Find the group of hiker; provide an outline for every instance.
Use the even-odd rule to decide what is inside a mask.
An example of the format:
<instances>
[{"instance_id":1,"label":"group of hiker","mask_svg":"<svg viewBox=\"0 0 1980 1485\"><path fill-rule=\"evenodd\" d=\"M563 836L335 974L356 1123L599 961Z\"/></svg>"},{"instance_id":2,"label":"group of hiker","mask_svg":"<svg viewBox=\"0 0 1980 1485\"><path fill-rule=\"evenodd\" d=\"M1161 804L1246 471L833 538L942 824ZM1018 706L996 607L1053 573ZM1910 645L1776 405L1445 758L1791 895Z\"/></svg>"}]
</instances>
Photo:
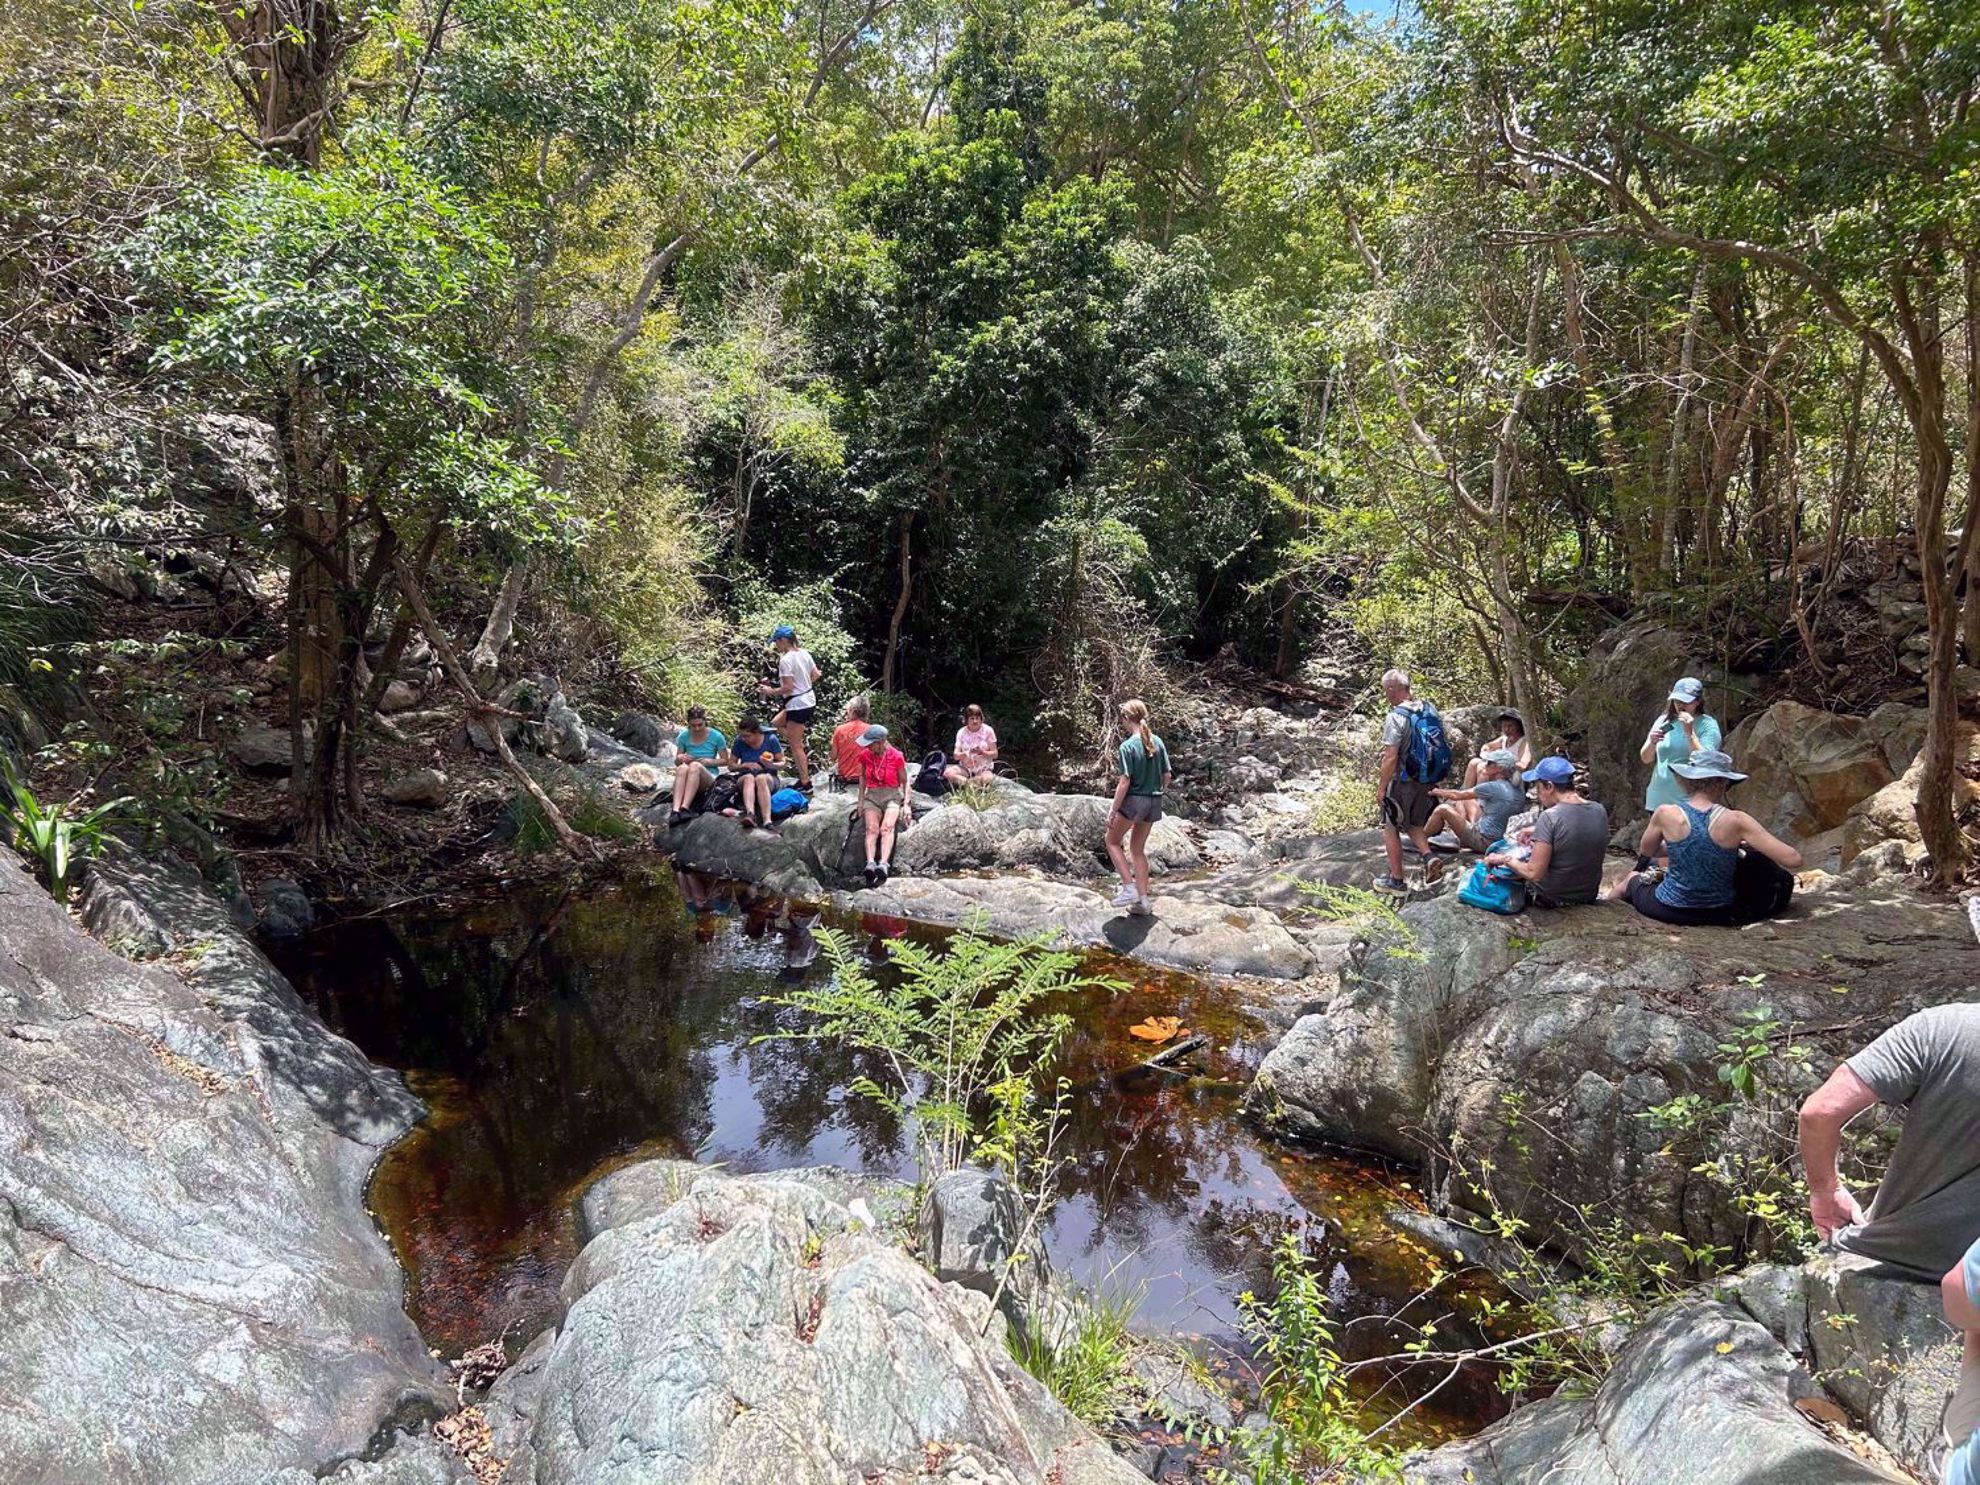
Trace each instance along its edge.
<instances>
[{"instance_id":1,"label":"group of hiker","mask_svg":"<svg viewBox=\"0 0 1980 1485\"><path fill-rule=\"evenodd\" d=\"M815 790L806 738L817 706L815 686L823 673L787 623L773 632L778 674L758 684L760 697L780 704L768 727L754 714L741 717L733 742L710 723L704 707L691 706L677 735L670 824L678 825L695 813L698 802L742 822L744 828L776 835L779 815L808 807ZM872 720L869 700L855 695L831 735L831 787L858 793L850 818L864 824L866 886L875 887L890 879L897 834L913 820L911 781L926 791L984 785L994 777L1000 753L997 735L978 703L965 707L952 752L935 759L915 779L887 727ZM1137 916L1151 913L1146 837L1162 816L1161 799L1172 777L1166 748L1150 727L1148 707L1131 699L1119 708L1118 774L1106 836L1107 853L1122 881L1112 904ZM779 789L779 771L788 759L795 773L789 791Z\"/></svg>"},{"instance_id":2,"label":"group of hiker","mask_svg":"<svg viewBox=\"0 0 1980 1485\"><path fill-rule=\"evenodd\" d=\"M1747 777L1721 748L1723 729L1704 707L1704 685L1695 677L1679 678L1645 737L1639 756L1653 767L1643 803L1649 814L1632 872L1604 897L1603 880L1612 827L1606 806L1582 794L1574 762L1557 754L1533 759L1524 718L1510 707L1497 713L1497 732L1466 765L1461 788L1444 786L1452 765L1448 735L1436 708L1414 696L1408 673L1392 668L1380 682L1389 707L1381 732L1378 784L1387 866L1374 888L1392 895L1406 895L1405 842L1423 864L1425 879L1435 881L1445 869L1435 839L1480 857L1458 895L1473 906L1507 914L1529 907L1556 909L1606 900L1624 902L1646 918L1673 925L1733 925L1777 915L1789 901L1801 853L1726 801L1730 788Z\"/></svg>"}]
</instances>

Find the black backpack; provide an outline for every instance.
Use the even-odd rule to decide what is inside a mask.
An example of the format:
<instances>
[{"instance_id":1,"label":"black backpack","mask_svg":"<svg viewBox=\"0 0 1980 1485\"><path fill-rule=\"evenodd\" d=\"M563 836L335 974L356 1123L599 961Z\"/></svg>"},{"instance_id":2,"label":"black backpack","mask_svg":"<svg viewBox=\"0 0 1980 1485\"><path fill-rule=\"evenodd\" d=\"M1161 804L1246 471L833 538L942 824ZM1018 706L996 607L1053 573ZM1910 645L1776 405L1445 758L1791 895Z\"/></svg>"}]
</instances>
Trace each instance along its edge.
<instances>
[{"instance_id":1,"label":"black backpack","mask_svg":"<svg viewBox=\"0 0 1980 1485\"><path fill-rule=\"evenodd\" d=\"M939 798L947 792L950 786L944 774L949 762L947 756L940 748L930 751L924 758L914 785L915 791L931 797Z\"/></svg>"},{"instance_id":2,"label":"black backpack","mask_svg":"<svg viewBox=\"0 0 1980 1485\"><path fill-rule=\"evenodd\" d=\"M714 812L741 807L741 778L733 773L724 773L711 782L695 801L696 813Z\"/></svg>"}]
</instances>

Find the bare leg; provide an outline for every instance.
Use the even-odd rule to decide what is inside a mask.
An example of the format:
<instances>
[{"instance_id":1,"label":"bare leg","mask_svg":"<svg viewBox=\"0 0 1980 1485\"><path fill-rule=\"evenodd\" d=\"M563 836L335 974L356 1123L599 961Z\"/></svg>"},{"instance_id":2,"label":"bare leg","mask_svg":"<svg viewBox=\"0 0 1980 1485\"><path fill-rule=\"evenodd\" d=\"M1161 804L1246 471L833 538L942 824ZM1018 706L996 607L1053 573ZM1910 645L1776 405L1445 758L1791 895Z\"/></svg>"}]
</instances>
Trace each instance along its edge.
<instances>
[{"instance_id":1,"label":"bare leg","mask_svg":"<svg viewBox=\"0 0 1980 1485\"><path fill-rule=\"evenodd\" d=\"M877 846L881 828L881 812L873 806L865 806L863 810L865 825L866 853L866 862L870 865L878 861Z\"/></svg>"},{"instance_id":2,"label":"bare leg","mask_svg":"<svg viewBox=\"0 0 1980 1485\"><path fill-rule=\"evenodd\" d=\"M1149 894L1149 869L1145 846L1153 821L1134 822L1128 835L1129 852L1134 873L1134 884L1140 897L1145 900Z\"/></svg>"},{"instance_id":3,"label":"bare leg","mask_svg":"<svg viewBox=\"0 0 1980 1485\"><path fill-rule=\"evenodd\" d=\"M1105 843L1108 856L1120 878L1123 887L1132 889L1134 885L1133 868L1124 846L1124 840L1132 823L1116 811L1110 817L1106 832Z\"/></svg>"},{"instance_id":4,"label":"bare leg","mask_svg":"<svg viewBox=\"0 0 1980 1485\"><path fill-rule=\"evenodd\" d=\"M674 808L682 810L690 809L699 792L705 774L700 762L690 762L677 767L673 799Z\"/></svg>"},{"instance_id":5,"label":"bare leg","mask_svg":"<svg viewBox=\"0 0 1980 1485\"><path fill-rule=\"evenodd\" d=\"M1388 876L1393 879L1401 879L1403 872L1403 866L1400 837L1396 827L1385 818L1383 824L1384 843L1387 861Z\"/></svg>"},{"instance_id":6,"label":"bare leg","mask_svg":"<svg viewBox=\"0 0 1980 1485\"><path fill-rule=\"evenodd\" d=\"M879 835L879 852L878 861L883 865L889 864L894 846L899 814L901 806L897 802L887 804Z\"/></svg>"},{"instance_id":7,"label":"bare leg","mask_svg":"<svg viewBox=\"0 0 1980 1485\"><path fill-rule=\"evenodd\" d=\"M811 779L811 768L806 744L807 728L805 724L789 723L784 728L787 750L792 757L796 775L796 785L801 788L809 787Z\"/></svg>"}]
</instances>

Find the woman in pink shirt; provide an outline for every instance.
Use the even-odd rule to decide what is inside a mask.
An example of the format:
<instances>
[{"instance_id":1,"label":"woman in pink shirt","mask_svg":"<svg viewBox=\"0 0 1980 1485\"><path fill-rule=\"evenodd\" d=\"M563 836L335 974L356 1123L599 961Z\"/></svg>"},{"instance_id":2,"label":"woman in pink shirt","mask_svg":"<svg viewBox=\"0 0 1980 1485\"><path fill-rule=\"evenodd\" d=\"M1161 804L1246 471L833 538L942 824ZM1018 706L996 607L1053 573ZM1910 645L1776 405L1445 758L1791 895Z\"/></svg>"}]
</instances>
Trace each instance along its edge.
<instances>
[{"instance_id":1,"label":"woman in pink shirt","mask_svg":"<svg viewBox=\"0 0 1980 1485\"><path fill-rule=\"evenodd\" d=\"M986 782L993 776L998 753L997 735L985 722L981 705L971 704L964 711L965 724L956 735L950 763L944 771L944 777L952 784Z\"/></svg>"},{"instance_id":2,"label":"woman in pink shirt","mask_svg":"<svg viewBox=\"0 0 1980 1485\"><path fill-rule=\"evenodd\" d=\"M888 728L874 723L861 734L859 811L865 822L867 864L863 874L867 887L877 886L888 878L896 831L900 823L911 822L911 807L908 803L906 761L900 750L888 744Z\"/></svg>"}]
</instances>

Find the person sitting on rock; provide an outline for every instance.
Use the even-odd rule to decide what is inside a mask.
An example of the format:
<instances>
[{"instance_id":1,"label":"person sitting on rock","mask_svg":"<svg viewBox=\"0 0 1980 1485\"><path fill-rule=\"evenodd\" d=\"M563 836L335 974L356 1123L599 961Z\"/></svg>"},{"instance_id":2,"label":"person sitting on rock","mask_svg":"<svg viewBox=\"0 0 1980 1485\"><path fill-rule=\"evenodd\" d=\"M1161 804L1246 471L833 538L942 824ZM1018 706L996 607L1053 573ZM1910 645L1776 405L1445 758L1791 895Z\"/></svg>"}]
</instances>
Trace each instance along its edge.
<instances>
[{"instance_id":1,"label":"person sitting on rock","mask_svg":"<svg viewBox=\"0 0 1980 1485\"><path fill-rule=\"evenodd\" d=\"M854 816L865 820L866 848L865 884L872 888L888 880L898 828L912 822L912 807L908 796L906 759L899 749L890 745L888 728L872 723L861 732L860 793Z\"/></svg>"},{"instance_id":2,"label":"person sitting on rock","mask_svg":"<svg viewBox=\"0 0 1980 1485\"><path fill-rule=\"evenodd\" d=\"M1462 789L1434 788L1429 792L1441 802L1432 811L1425 826L1425 833L1433 836L1449 829L1465 850L1483 854L1505 836L1511 816L1525 804L1525 792L1511 780L1519 770L1517 754L1504 748L1487 751L1479 761L1483 776L1473 785ZM1426 876L1433 880L1442 873L1443 861L1435 858L1426 865ZM1468 805L1478 809L1475 818L1464 811Z\"/></svg>"},{"instance_id":3,"label":"person sitting on rock","mask_svg":"<svg viewBox=\"0 0 1980 1485\"><path fill-rule=\"evenodd\" d=\"M1487 866L1507 866L1528 883L1528 901L1534 907L1555 908L1591 903L1598 900L1610 830L1607 812L1601 803L1584 798L1577 789L1575 765L1563 756L1548 756L1520 776L1526 782L1535 784L1541 810L1532 830L1531 846L1486 855Z\"/></svg>"},{"instance_id":4,"label":"person sitting on rock","mask_svg":"<svg viewBox=\"0 0 1980 1485\"><path fill-rule=\"evenodd\" d=\"M1679 805L1688 795L1687 783L1674 772L1674 765L1686 762L1695 751L1720 749L1723 738L1719 722L1703 710L1704 683L1693 677L1683 677L1673 685L1665 710L1654 722L1640 750L1640 761L1655 765L1645 793L1644 808L1652 812L1665 805Z\"/></svg>"},{"instance_id":5,"label":"person sitting on rock","mask_svg":"<svg viewBox=\"0 0 1980 1485\"><path fill-rule=\"evenodd\" d=\"M1690 787L1687 799L1658 807L1652 814L1641 841L1635 870L1615 893L1648 919L1682 926L1735 925L1775 914L1787 899L1775 888L1764 903L1755 899L1762 893L1750 884L1771 879L1773 874L1743 862L1743 853L1755 853L1787 873L1801 868L1802 853L1768 832L1753 816L1725 805L1728 789L1748 776L1733 769L1730 756L1715 750L1700 750L1671 770ZM1659 881L1650 871L1653 861L1667 854L1669 866Z\"/></svg>"},{"instance_id":6,"label":"person sitting on rock","mask_svg":"<svg viewBox=\"0 0 1980 1485\"><path fill-rule=\"evenodd\" d=\"M998 753L996 731L985 723L982 706L971 703L964 711L964 725L956 734L950 762L943 772L946 780L953 785L986 783L993 777Z\"/></svg>"},{"instance_id":7,"label":"person sitting on rock","mask_svg":"<svg viewBox=\"0 0 1980 1485\"><path fill-rule=\"evenodd\" d=\"M705 709L698 705L688 708L685 727L676 734L677 761L674 776L670 824L678 825L691 816L695 799L705 784L713 781L720 773L720 760L727 750L728 740L721 731L710 727Z\"/></svg>"},{"instance_id":8,"label":"person sitting on rock","mask_svg":"<svg viewBox=\"0 0 1980 1485\"><path fill-rule=\"evenodd\" d=\"M772 642L778 655L778 681L762 681L758 688L761 696L781 698L781 707L772 722L787 741L796 775L795 787L808 794L812 788L810 762L806 744L807 730L816 709L815 685L822 673L809 652L800 646L795 628L785 623L775 628Z\"/></svg>"},{"instance_id":9,"label":"person sitting on rock","mask_svg":"<svg viewBox=\"0 0 1980 1485\"><path fill-rule=\"evenodd\" d=\"M1962 1260L1980 1220L1980 1002L1931 1007L1908 1016L1845 1061L1801 1106L1798 1133L1813 1224L1819 1236L1839 1249L1898 1269L1920 1279L1934 1282ZM1837 1162L1842 1131L1850 1119L1878 1102L1904 1110L1902 1132L1867 1213L1839 1179Z\"/></svg>"},{"instance_id":10,"label":"person sitting on rock","mask_svg":"<svg viewBox=\"0 0 1980 1485\"><path fill-rule=\"evenodd\" d=\"M858 789L861 778L861 758L865 749L860 739L870 722L870 705L865 695L857 695L846 703L842 719L831 734L834 768L831 782L834 788Z\"/></svg>"},{"instance_id":11,"label":"person sitting on rock","mask_svg":"<svg viewBox=\"0 0 1980 1485\"><path fill-rule=\"evenodd\" d=\"M1944 1445L1951 1450L1943 1474L1944 1485L1980 1485L1980 1241L1976 1241L1967 1251L1959 1265L1948 1271L1941 1280L1942 1307L1948 1323L1964 1334L1960 1378L1941 1415L1941 1433Z\"/></svg>"},{"instance_id":12,"label":"person sitting on rock","mask_svg":"<svg viewBox=\"0 0 1980 1485\"><path fill-rule=\"evenodd\" d=\"M771 797L777 788L778 766L784 761L781 746L775 735L767 733L759 719L748 715L739 722L732 760L742 786L740 815L746 827L777 834L771 817ZM732 816L736 811L723 811Z\"/></svg>"},{"instance_id":13,"label":"person sitting on rock","mask_svg":"<svg viewBox=\"0 0 1980 1485\"><path fill-rule=\"evenodd\" d=\"M1510 752L1515 759L1509 779L1533 765L1532 745L1526 734L1523 718L1518 711L1506 707L1497 714L1498 734L1479 748L1475 756L1467 763L1462 786L1465 791L1473 790L1483 775L1487 756L1494 752ZM1459 799L1462 815L1468 820L1476 822L1484 811L1483 803L1475 799ZM1440 833L1432 828L1431 835Z\"/></svg>"}]
</instances>

